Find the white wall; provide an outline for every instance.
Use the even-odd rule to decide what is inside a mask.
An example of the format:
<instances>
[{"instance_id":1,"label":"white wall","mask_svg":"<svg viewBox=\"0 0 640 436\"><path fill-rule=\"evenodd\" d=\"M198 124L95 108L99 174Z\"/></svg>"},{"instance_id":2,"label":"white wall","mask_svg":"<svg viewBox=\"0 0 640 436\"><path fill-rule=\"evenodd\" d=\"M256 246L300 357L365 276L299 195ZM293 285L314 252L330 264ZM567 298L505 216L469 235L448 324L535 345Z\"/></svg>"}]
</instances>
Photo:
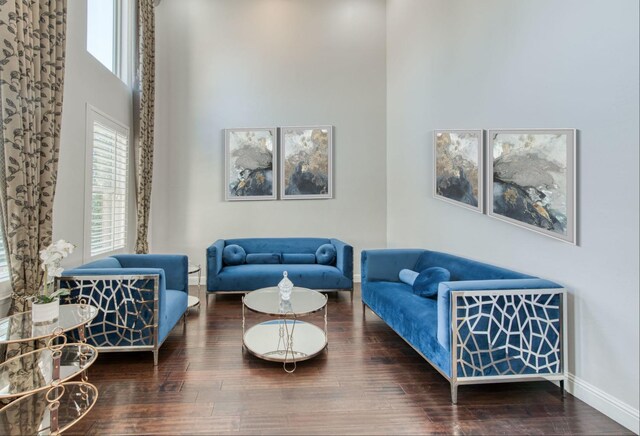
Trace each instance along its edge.
<instances>
[{"instance_id":1,"label":"white wall","mask_svg":"<svg viewBox=\"0 0 640 436\"><path fill-rule=\"evenodd\" d=\"M381 0L334 0L312 1L281 0L164 0L156 10L157 82L156 154L152 206L152 252L185 252L194 262L205 264L205 248L218 238L272 236L306 236L337 237L354 245L356 252L355 269L359 272L358 251L363 248L384 246L386 242L385 107L385 2ZM334 126L334 200L225 202L223 194L224 164L224 143L222 130L226 128L328 124Z\"/></svg>"},{"instance_id":2,"label":"white wall","mask_svg":"<svg viewBox=\"0 0 640 436\"><path fill-rule=\"evenodd\" d=\"M393 247L423 247L450 252L554 280L569 288L570 372L576 377L571 387L578 396L638 432L639 370L639 332L638 131L638 51L638 2L633 0L535 0L525 1L497 0L388 0L387 23L388 40L387 105L388 244ZM579 245L572 246L432 198L432 130L442 128L494 128L569 127L578 128L578 213Z\"/></svg>"},{"instance_id":3,"label":"white wall","mask_svg":"<svg viewBox=\"0 0 640 436\"><path fill-rule=\"evenodd\" d=\"M62 238L78 246L73 253L62 265L68 267L79 265L88 259L89 254L84 252L85 224L84 214L85 200L85 176L88 169L85 164L86 136L86 107L87 103L124 125L132 127L132 100L130 88L86 51L86 39L87 23L86 0L74 0L68 2L66 60L65 81L58 178L54 208L53 236L55 240ZM135 220L134 199L133 160L130 165L129 187L131 195L129 206L129 234L132 235ZM135 237L128 238L131 245Z\"/></svg>"}]
</instances>

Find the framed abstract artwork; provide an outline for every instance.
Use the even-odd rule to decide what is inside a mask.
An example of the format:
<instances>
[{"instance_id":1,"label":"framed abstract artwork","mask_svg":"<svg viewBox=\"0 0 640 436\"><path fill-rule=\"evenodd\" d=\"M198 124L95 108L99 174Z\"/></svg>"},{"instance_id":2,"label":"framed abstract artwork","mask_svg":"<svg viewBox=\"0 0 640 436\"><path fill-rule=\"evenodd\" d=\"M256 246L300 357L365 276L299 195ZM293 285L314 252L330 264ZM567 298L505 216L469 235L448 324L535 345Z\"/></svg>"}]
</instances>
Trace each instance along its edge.
<instances>
[{"instance_id":1,"label":"framed abstract artwork","mask_svg":"<svg viewBox=\"0 0 640 436\"><path fill-rule=\"evenodd\" d=\"M483 130L435 130L433 142L434 156L434 197L469 209L481 213L483 212Z\"/></svg>"},{"instance_id":2,"label":"framed abstract artwork","mask_svg":"<svg viewBox=\"0 0 640 436\"><path fill-rule=\"evenodd\" d=\"M276 128L238 128L238 129L225 129L225 197L226 201L245 200L277 200L277 141Z\"/></svg>"},{"instance_id":3,"label":"framed abstract artwork","mask_svg":"<svg viewBox=\"0 0 640 436\"><path fill-rule=\"evenodd\" d=\"M313 126L309 127L280 127L280 143L281 199L332 199L332 168L333 164L332 157L332 140L333 130L332 126Z\"/></svg>"},{"instance_id":4,"label":"framed abstract artwork","mask_svg":"<svg viewBox=\"0 0 640 436\"><path fill-rule=\"evenodd\" d=\"M496 129L488 131L488 215L496 218L572 244L576 244L576 129Z\"/></svg>"}]
</instances>

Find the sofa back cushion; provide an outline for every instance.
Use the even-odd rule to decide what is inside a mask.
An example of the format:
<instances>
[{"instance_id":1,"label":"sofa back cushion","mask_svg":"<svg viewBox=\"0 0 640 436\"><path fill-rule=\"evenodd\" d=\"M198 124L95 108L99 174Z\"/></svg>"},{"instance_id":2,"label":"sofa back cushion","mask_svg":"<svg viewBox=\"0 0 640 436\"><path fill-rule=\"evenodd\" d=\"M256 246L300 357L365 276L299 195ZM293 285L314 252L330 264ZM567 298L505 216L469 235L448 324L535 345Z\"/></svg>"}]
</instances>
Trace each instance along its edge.
<instances>
[{"instance_id":1,"label":"sofa back cushion","mask_svg":"<svg viewBox=\"0 0 640 436\"><path fill-rule=\"evenodd\" d=\"M121 264L116 258L112 257L108 257L101 259L87 263L78 267L73 269L98 269L96 268L105 269L122 268Z\"/></svg>"},{"instance_id":2,"label":"sofa back cushion","mask_svg":"<svg viewBox=\"0 0 640 436\"><path fill-rule=\"evenodd\" d=\"M316 264L316 258L315 254L307 253L282 253L282 264Z\"/></svg>"},{"instance_id":3,"label":"sofa back cushion","mask_svg":"<svg viewBox=\"0 0 640 436\"><path fill-rule=\"evenodd\" d=\"M450 271L450 281L481 280L512 279L533 278L531 276L483 263L445 253L433 251L425 251L418 259L413 269L415 271L422 271L431 267L443 267Z\"/></svg>"},{"instance_id":4,"label":"sofa back cushion","mask_svg":"<svg viewBox=\"0 0 640 436\"><path fill-rule=\"evenodd\" d=\"M281 258L279 253L251 253L246 255L246 264L281 264Z\"/></svg>"},{"instance_id":5,"label":"sofa back cushion","mask_svg":"<svg viewBox=\"0 0 640 436\"><path fill-rule=\"evenodd\" d=\"M314 254L321 245L330 243L331 241L325 238L243 238L239 239L229 239L225 241L225 245L237 244L243 248L247 254L254 253L305 253Z\"/></svg>"}]
</instances>

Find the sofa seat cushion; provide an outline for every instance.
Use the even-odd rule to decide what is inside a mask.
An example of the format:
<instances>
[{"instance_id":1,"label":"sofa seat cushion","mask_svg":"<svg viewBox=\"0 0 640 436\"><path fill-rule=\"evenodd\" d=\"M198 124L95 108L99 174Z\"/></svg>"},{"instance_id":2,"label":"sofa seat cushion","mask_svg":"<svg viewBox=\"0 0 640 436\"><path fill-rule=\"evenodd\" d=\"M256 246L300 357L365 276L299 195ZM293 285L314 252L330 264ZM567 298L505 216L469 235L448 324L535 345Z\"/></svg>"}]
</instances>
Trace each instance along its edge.
<instances>
[{"instance_id":1,"label":"sofa seat cushion","mask_svg":"<svg viewBox=\"0 0 640 436\"><path fill-rule=\"evenodd\" d=\"M173 328L187 309L187 293L183 291L166 289L165 296L160 306L159 323L159 341L162 342Z\"/></svg>"},{"instance_id":2,"label":"sofa seat cushion","mask_svg":"<svg viewBox=\"0 0 640 436\"><path fill-rule=\"evenodd\" d=\"M430 298L424 298L414 293L412 287L404 283L379 281L380 282L369 282L363 289L362 300L395 331L450 377L450 357L448 351L441 346L437 339L437 301Z\"/></svg>"},{"instance_id":3,"label":"sofa seat cushion","mask_svg":"<svg viewBox=\"0 0 640 436\"><path fill-rule=\"evenodd\" d=\"M312 289L348 289L352 288L352 282L343 275L339 269L333 266L329 266L314 264L247 264L236 266L230 266L223 268L216 278L217 284L217 289L230 291L243 290L253 290L265 287L276 286L282 278L284 270L288 272L288 278L293 282L294 286L304 287Z\"/></svg>"}]
</instances>

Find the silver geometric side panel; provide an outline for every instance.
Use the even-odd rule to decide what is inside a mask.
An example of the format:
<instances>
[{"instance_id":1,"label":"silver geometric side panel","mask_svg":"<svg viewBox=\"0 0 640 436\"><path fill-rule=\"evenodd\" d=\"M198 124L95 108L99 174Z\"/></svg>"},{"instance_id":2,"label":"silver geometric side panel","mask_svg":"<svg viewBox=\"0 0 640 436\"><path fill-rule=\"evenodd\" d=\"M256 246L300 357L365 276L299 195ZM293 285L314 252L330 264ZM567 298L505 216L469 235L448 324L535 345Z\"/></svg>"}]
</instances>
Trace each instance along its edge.
<instances>
[{"instance_id":1,"label":"silver geometric side panel","mask_svg":"<svg viewBox=\"0 0 640 436\"><path fill-rule=\"evenodd\" d=\"M457 369L457 377L472 377L535 374L558 374L562 372L561 328L561 293L549 294L522 293L508 294L474 295L470 292L462 296L456 296L456 312L454 321Z\"/></svg>"},{"instance_id":2,"label":"silver geometric side panel","mask_svg":"<svg viewBox=\"0 0 640 436\"><path fill-rule=\"evenodd\" d=\"M86 276L64 277L60 279L60 286L70 290L69 298L72 303L84 299L87 303L98 308L98 314L88 326L85 333L88 343L97 347L130 347L141 346L150 347L155 345L157 329L158 293L158 276Z\"/></svg>"}]
</instances>

